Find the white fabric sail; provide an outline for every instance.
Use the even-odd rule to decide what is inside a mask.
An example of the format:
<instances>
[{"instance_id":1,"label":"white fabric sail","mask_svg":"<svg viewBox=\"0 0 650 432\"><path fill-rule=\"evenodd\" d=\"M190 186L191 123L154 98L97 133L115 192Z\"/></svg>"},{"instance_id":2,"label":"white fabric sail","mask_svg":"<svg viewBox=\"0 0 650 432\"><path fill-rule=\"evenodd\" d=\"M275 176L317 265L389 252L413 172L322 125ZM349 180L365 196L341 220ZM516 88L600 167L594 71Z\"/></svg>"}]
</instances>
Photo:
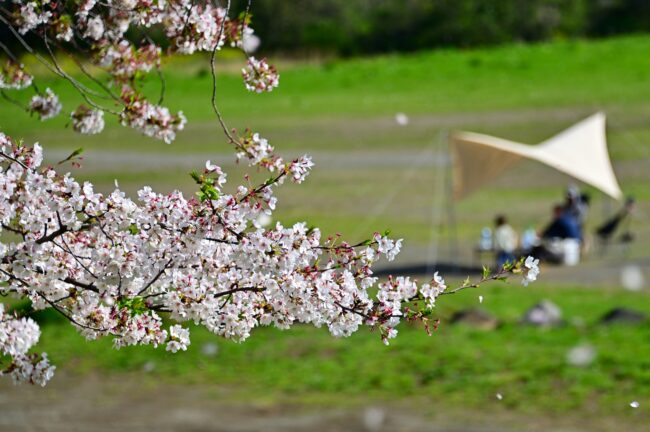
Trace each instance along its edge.
<instances>
[{"instance_id":1,"label":"white fabric sail","mask_svg":"<svg viewBox=\"0 0 650 432\"><path fill-rule=\"evenodd\" d=\"M461 199L501 174L522 158L538 161L598 189L615 199L621 199L623 195L613 170L607 149L605 130L605 114L597 113L536 146L527 145L477 133L459 132L451 135L451 141L454 199Z\"/></svg>"}]
</instances>

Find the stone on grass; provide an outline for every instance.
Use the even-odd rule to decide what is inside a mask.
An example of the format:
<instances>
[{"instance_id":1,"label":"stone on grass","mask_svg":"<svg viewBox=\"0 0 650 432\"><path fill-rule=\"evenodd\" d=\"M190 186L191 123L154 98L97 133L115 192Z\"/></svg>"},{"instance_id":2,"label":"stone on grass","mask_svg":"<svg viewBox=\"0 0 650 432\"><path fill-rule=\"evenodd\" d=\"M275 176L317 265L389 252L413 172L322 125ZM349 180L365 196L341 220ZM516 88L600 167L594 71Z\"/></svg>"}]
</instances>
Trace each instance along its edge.
<instances>
[{"instance_id":1,"label":"stone on grass","mask_svg":"<svg viewBox=\"0 0 650 432\"><path fill-rule=\"evenodd\" d=\"M385 423L386 418L386 414L384 410L380 408L376 407L370 407L366 408L363 414L363 425L365 430L371 432L378 431L382 429Z\"/></svg>"},{"instance_id":2,"label":"stone on grass","mask_svg":"<svg viewBox=\"0 0 650 432\"><path fill-rule=\"evenodd\" d=\"M142 368L143 372L148 373L149 373L153 372L156 368L156 363L152 361L147 361L147 362L143 364Z\"/></svg>"},{"instance_id":3,"label":"stone on grass","mask_svg":"<svg viewBox=\"0 0 650 432\"><path fill-rule=\"evenodd\" d=\"M562 313L559 307L550 301L544 300L530 308L524 315L521 320L521 323L540 327L551 327L563 324Z\"/></svg>"},{"instance_id":4,"label":"stone on grass","mask_svg":"<svg viewBox=\"0 0 650 432\"><path fill-rule=\"evenodd\" d=\"M208 342L209 343L204 343L201 347L201 354L207 357L215 357L218 353L218 346L216 343Z\"/></svg>"},{"instance_id":5,"label":"stone on grass","mask_svg":"<svg viewBox=\"0 0 650 432\"><path fill-rule=\"evenodd\" d=\"M643 272L640 266L632 264L622 267L621 274L621 283L623 287L627 290L632 291L640 291L644 288L645 280Z\"/></svg>"},{"instance_id":6,"label":"stone on grass","mask_svg":"<svg viewBox=\"0 0 650 432\"><path fill-rule=\"evenodd\" d=\"M453 314L450 320L451 324L462 324L483 330L495 330L500 324L497 318L482 309L474 308L467 309L458 311Z\"/></svg>"},{"instance_id":7,"label":"stone on grass","mask_svg":"<svg viewBox=\"0 0 650 432\"><path fill-rule=\"evenodd\" d=\"M407 126L409 123L409 118L405 113L400 112L396 113L395 118L396 123L400 126Z\"/></svg>"},{"instance_id":8,"label":"stone on grass","mask_svg":"<svg viewBox=\"0 0 650 432\"><path fill-rule=\"evenodd\" d=\"M566 359L567 363L572 366L582 367L586 367L591 365L594 361L596 357L596 351L591 345L587 344L581 344L572 348L567 352Z\"/></svg>"},{"instance_id":9,"label":"stone on grass","mask_svg":"<svg viewBox=\"0 0 650 432\"><path fill-rule=\"evenodd\" d=\"M627 308L619 307L620 308L615 308L606 313L600 320L600 323L605 324L639 324L644 322L647 320L647 316L642 312Z\"/></svg>"}]
</instances>

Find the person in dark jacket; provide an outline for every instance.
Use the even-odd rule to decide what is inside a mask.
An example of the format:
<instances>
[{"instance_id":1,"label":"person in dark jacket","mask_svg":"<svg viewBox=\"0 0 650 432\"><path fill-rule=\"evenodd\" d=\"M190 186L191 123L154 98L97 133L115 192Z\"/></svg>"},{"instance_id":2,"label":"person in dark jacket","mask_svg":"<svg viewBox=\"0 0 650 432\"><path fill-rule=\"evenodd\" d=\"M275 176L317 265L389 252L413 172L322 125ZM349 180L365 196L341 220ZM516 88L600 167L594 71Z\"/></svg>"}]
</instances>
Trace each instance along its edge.
<instances>
[{"instance_id":1,"label":"person in dark jacket","mask_svg":"<svg viewBox=\"0 0 650 432\"><path fill-rule=\"evenodd\" d=\"M542 233L542 238L547 239L551 239L555 238L560 239L568 239L566 238L574 239L581 241L582 237L579 223L571 213L565 210L567 209L561 205L556 205L553 209L553 220Z\"/></svg>"},{"instance_id":2,"label":"person in dark jacket","mask_svg":"<svg viewBox=\"0 0 650 432\"><path fill-rule=\"evenodd\" d=\"M582 237L580 227L578 222L566 209L563 205L555 205L553 208L553 221L542 231L541 238L546 241L533 248L531 255L543 261L558 264L564 262L564 257L562 253L547 246L553 241L558 240L572 239L580 242Z\"/></svg>"}]
</instances>

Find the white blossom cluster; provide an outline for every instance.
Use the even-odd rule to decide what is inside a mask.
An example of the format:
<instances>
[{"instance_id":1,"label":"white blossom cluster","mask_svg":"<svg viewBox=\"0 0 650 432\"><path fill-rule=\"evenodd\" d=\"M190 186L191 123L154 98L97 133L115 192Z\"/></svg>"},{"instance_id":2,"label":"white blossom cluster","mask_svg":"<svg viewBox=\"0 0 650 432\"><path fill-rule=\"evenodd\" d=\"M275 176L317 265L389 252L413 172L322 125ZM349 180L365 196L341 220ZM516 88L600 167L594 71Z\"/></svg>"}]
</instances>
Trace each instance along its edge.
<instances>
[{"instance_id":1,"label":"white blossom cluster","mask_svg":"<svg viewBox=\"0 0 650 432\"><path fill-rule=\"evenodd\" d=\"M52 376L55 368L49 364L46 354L28 354L29 350L37 343L40 337L40 329L36 322L29 318L18 318L4 312L4 305L0 303L0 355L10 357L10 364L4 370L0 369L0 376L9 374L16 383L25 382L44 386Z\"/></svg>"},{"instance_id":2,"label":"white blossom cluster","mask_svg":"<svg viewBox=\"0 0 650 432\"><path fill-rule=\"evenodd\" d=\"M236 156L238 160L244 158L248 159L250 166L256 165L266 169L272 172L279 170L284 165L284 161L274 153L274 148L268 142L268 140L262 137L258 133L248 132L236 142L237 148Z\"/></svg>"},{"instance_id":3,"label":"white blossom cluster","mask_svg":"<svg viewBox=\"0 0 650 432\"><path fill-rule=\"evenodd\" d=\"M172 325L169 330L169 341L166 348L168 352L169 351L175 353L181 350L185 351L190 343L189 330L184 328L179 325Z\"/></svg>"},{"instance_id":4,"label":"white blossom cluster","mask_svg":"<svg viewBox=\"0 0 650 432\"><path fill-rule=\"evenodd\" d=\"M146 98L141 98L127 87L123 91L122 98L127 102L124 110L120 115L121 124L140 131L147 136L160 139L169 144L174 140L178 131L183 130L187 120L181 111L174 115L171 114L168 108L152 104Z\"/></svg>"},{"instance_id":5,"label":"white blossom cluster","mask_svg":"<svg viewBox=\"0 0 650 432\"><path fill-rule=\"evenodd\" d=\"M539 260L530 256L526 258L522 267L522 273L523 277L522 284L526 286L530 283L536 281L537 278L540 272L539 265Z\"/></svg>"},{"instance_id":6,"label":"white blossom cluster","mask_svg":"<svg viewBox=\"0 0 650 432\"><path fill-rule=\"evenodd\" d=\"M127 40L122 40L117 44L108 46L99 61L99 65L107 69L114 80L120 82L127 82L139 72L147 73L160 63L161 49L153 44L144 45L136 49Z\"/></svg>"},{"instance_id":7,"label":"white blossom cluster","mask_svg":"<svg viewBox=\"0 0 650 432\"><path fill-rule=\"evenodd\" d=\"M83 36L93 41L100 41L104 35L105 30L104 21L100 17L96 16L88 19L85 23L85 27L84 31Z\"/></svg>"},{"instance_id":8,"label":"white blossom cluster","mask_svg":"<svg viewBox=\"0 0 650 432\"><path fill-rule=\"evenodd\" d=\"M72 126L75 131L84 134L98 134L103 130L105 125L104 116L104 112L100 110L88 108L87 106L81 105L76 110L71 113Z\"/></svg>"},{"instance_id":9,"label":"white blossom cluster","mask_svg":"<svg viewBox=\"0 0 650 432\"><path fill-rule=\"evenodd\" d=\"M0 69L0 89L21 90L30 86L34 78L26 72L23 65L12 61L8 61L3 68Z\"/></svg>"},{"instance_id":10,"label":"white blossom cluster","mask_svg":"<svg viewBox=\"0 0 650 432\"><path fill-rule=\"evenodd\" d=\"M47 88L44 95L38 94L32 97L29 106L30 111L37 114L42 121L50 119L57 116L61 112L62 106L56 94L49 88Z\"/></svg>"},{"instance_id":11,"label":"white blossom cluster","mask_svg":"<svg viewBox=\"0 0 650 432\"><path fill-rule=\"evenodd\" d=\"M263 92L270 92L279 85L279 75L274 66L268 64L265 59L258 60L253 57L249 57L246 68L241 69L246 89L252 92L262 93Z\"/></svg>"},{"instance_id":12,"label":"white blossom cluster","mask_svg":"<svg viewBox=\"0 0 650 432\"><path fill-rule=\"evenodd\" d=\"M20 1L13 0L13 10L7 11L6 16L21 35L31 32L54 50L59 43L80 51L88 60L108 74L108 82L100 86L105 100L115 101L117 110L89 100L97 97L97 92L74 82L74 78L66 77L96 111L118 113L122 125L133 127L148 136L170 142L174 140L177 132L183 129L185 118L182 113L172 114L168 108L149 101L141 89L142 77L161 66L161 47L151 42L137 44L125 36L129 28L157 26L167 38L172 53L191 54L196 52L217 50L226 44L243 49L244 37L252 37L253 31L248 25L248 19L230 19L226 8L215 6L212 1L174 0L84 0L76 2L57 2L49 0ZM58 98L48 89L46 96L38 95L33 98L29 108L44 120L61 112ZM23 89L31 84L32 78L21 69L13 66L11 70L0 72L0 89ZM250 79L267 92L277 85L277 71L261 61L256 72ZM99 116L94 114L92 130L99 130ZM52 55L51 70L57 70L56 57ZM74 130L89 130L84 123ZM119 94L113 94L112 88L122 89ZM96 82L103 78L95 77Z\"/></svg>"},{"instance_id":13,"label":"white blossom cluster","mask_svg":"<svg viewBox=\"0 0 650 432\"><path fill-rule=\"evenodd\" d=\"M258 133L254 133L244 140L244 146L246 151L243 150L237 153L237 158L240 159L246 156L250 159L250 165L259 165L264 160L273 154L274 148L269 144L267 139L261 137Z\"/></svg>"},{"instance_id":14,"label":"white blossom cluster","mask_svg":"<svg viewBox=\"0 0 650 432\"><path fill-rule=\"evenodd\" d=\"M14 0L14 3L21 5L19 8L19 12L17 16L17 22L19 25L19 33L24 34L40 26L49 22L53 15L51 11L48 10L44 7L50 4L50 0L32 1L23 2L18 0Z\"/></svg>"},{"instance_id":15,"label":"white blossom cluster","mask_svg":"<svg viewBox=\"0 0 650 432\"><path fill-rule=\"evenodd\" d=\"M226 34L225 27L227 18L225 9L213 6L208 2L204 4L194 4L189 0L170 2L170 11L165 28L167 35L173 43L178 53L191 54L197 51L211 51L216 48L221 48L226 40Z\"/></svg>"}]
</instances>

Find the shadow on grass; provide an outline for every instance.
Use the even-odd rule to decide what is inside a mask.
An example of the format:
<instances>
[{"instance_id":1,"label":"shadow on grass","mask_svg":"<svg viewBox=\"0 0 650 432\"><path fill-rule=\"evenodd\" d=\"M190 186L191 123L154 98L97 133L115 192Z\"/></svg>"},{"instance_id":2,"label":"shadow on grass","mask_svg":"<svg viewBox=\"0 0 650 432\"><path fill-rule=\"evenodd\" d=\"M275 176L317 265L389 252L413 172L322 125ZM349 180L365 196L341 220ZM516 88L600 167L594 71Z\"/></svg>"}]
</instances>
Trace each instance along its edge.
<instances>
[{"instance_id":1,"label":"shadow on grass","mask_svg":"<svg viewBox=\"0 0 650 432\"><path fill-rule=\"evenodd\" d=\"M482 274L482 268L479 266L470 265L462 263L444 262L436 263L420 263L397 266L385 267L378 269L374 272L374 276L383 277L393 274L424 275L429 275L436 271L448 276L460 276L462 277Z\"/></svg>"}]
</instances>

